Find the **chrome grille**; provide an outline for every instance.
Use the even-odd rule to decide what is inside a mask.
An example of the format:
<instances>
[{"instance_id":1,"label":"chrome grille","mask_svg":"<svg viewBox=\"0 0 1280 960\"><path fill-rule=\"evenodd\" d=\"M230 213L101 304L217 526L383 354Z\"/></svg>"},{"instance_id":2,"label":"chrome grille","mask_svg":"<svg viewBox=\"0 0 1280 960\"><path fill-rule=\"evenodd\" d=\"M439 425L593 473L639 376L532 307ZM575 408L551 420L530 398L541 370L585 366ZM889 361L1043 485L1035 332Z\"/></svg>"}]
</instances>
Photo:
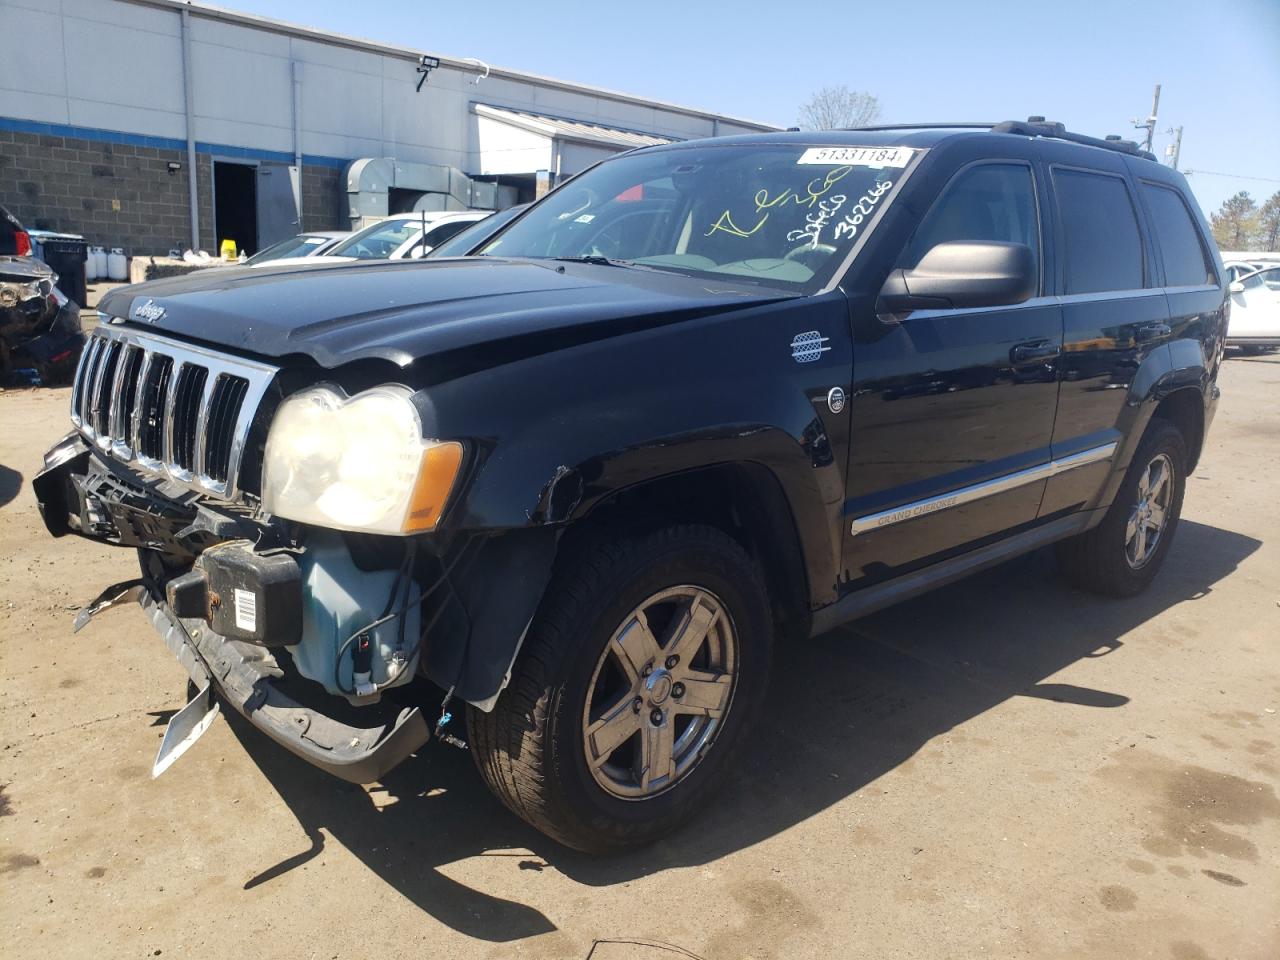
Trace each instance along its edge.
<instances>
[{"instance_id":1,"label":"chrome grille","mask_svg":"<svg viewBox=\"0 0 1280 960\"><path fill-rule=\"evenodd\" d=\"M252 420L276 369L268 365L232 357L129 328L101 324L83 352L72 390L72 419L77 428L101 450L144 471L171 479L192 489L224 499L234 499L240 491L239 473Z\"/></svg>"}]
</instances>

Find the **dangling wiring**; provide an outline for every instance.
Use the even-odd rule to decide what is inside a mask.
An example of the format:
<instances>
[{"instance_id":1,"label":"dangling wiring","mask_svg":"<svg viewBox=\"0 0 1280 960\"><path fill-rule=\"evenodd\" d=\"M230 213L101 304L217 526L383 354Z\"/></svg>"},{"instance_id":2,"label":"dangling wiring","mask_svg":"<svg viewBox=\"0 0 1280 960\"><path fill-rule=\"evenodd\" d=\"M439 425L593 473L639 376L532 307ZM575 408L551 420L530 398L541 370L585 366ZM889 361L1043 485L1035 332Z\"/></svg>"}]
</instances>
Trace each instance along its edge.
<instances>
[{"instance_id":1,"label":"dangling wiring","mask_svg":"<svg viewBox=\"0 0 1280 960\"><path fill-rule=\"evenodd\" d=\"M452 713L447 709L453 696L457 683L465 673L470 646L472 626L469 612L455 589L450 576L452 566L441 575L451 596L461 610L466 623L465 635L467 639L454 682L449 688L441 705L441 711L434 732L436 738L447 744L464 750L468 749L466 742L445 731L445 727L452 721ZM441 611L437 611L437 618Z\"/></svg>"},{"instance_id":2,"label":"dangling wiring","mask_svg":"<svg viewBox=\"0 0 1280 960\"><path fill-rule=\"evenodd\" d=\"M464 546L443 570L439 578L412 601L408 600L413 584L412 570L416 559L417 543L410 543L398 571L382 615L353 633L339 646L334 665L334 686L346 695L366 695L378 692L399 676L397 672L382 683L371 685L371 689L360 691L354 686L348 689L341 680L341 666L348 650L362 636L368 635L387 622L399 618L397 655L403 651L405 622L404 614L432 597L442 584L446 584L453 599L457 601L466 615L465 607L458 598L449 579L449 575L467 551ZM402 664L407 664L416 656L426 634L436 623L443 611L443 605L423 628L412 651L397 657ZM395 610L391 609L398 599L401 605Z\"/></svg>"}]
</instances>

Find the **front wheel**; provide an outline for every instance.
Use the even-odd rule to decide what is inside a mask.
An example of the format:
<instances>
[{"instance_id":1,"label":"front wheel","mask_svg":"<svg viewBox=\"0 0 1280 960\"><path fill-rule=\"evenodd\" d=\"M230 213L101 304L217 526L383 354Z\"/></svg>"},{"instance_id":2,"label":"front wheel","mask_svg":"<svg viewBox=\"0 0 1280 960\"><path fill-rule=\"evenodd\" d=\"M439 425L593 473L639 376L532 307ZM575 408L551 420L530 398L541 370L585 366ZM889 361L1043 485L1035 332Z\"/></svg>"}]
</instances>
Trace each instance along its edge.
<instances>
[{"instance_id":1,"label":"front wheel","mask_svg":"<svg viewBox=\"0 0 1280 960\"><path fill-rule=\"evenodd\" d=\"M1156 575L1170 547L1179 520L1185 487L1187 451L1181 432L1167 420L1153 419L1109 510L1096 528L1058 544L1059 561L1064 574L1076 585L1101 594L1118 597L1133 596L1145 589Z\"/></svg>"},{"instance_id":2,"label":"front wheel","mask_svg":"<svg viewBox=\"0 0 1280 960\"><path fill-rule=\"evenodd\" d=\"M736 542L713 527L681 526L588 549L558 572L527 636L509 684L490 714L471 708L467 719L476 762L488 785L512 811L553 838L583 851L602 852L648 843L670 831L705 805L727 776L765 697L771 648L771 628L764 588L754 562Z\"/></svg>"}]
</instances>

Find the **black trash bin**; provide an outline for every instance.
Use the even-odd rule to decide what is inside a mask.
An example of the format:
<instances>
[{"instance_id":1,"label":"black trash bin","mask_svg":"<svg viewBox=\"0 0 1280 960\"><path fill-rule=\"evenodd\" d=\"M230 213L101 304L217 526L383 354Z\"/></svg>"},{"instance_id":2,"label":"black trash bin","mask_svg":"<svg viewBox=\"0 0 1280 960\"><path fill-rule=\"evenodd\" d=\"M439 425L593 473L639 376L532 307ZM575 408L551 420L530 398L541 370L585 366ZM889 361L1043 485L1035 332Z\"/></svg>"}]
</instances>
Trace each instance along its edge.
<instances>
[{"instance_id":1,"label":"black trash bin","mask_svg":"<svg viewBox=\"0 0 1280 960\"><path fill-rule=\"evenodd\" d=\"M33 229L30 233L34 247L33 254L48 264L59 277L57 287L69 298L82 307L87 307L86 258L88 243L82 236Z\"/></svg>"}]
</instances>

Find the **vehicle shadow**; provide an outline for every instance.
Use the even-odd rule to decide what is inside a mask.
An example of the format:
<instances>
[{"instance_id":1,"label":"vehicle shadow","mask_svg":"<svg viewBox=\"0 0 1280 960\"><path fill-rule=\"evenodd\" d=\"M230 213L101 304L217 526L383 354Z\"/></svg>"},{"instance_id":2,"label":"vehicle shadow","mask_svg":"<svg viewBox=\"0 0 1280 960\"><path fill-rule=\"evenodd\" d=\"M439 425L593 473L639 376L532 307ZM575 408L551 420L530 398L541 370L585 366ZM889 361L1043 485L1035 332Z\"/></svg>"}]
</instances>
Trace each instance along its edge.
<instances>
[{"instance_id":1,"label":"vehicle shadow","mask_svg":"<svg viewBox=\"0 0 1280 960\"><path fill-rule=\"evenodd\" d=\"M246 887L265 883L320 853L327 834L428 914L456 931L486 941L514 941L555 929L536 907L496 897L456 882L436 868L475 856L510 857L513 871L554 869L585 885L611 885L668 868L706 863L767 838L842 800L909 759L929 741L1015 695L1077 705L1084 725L1091 710L1120 708L1130 700L1123 692L1041 682L1077 660L1111 654L1131 630L1179 603L1198 601L1261 545L1255 538L1184 520L1160 577L1144 596L1119 602L1074 591L1058 579L1052 551L1044 551L778 652L769 704L745 763L715 806L667 841L623 857L592 858L561 847L508 814L486 790L465 752L433 743L369 792L331 779L267 741L239 717L233 725L247 751L298 818L313 846L281 863L266 866Z\"/></svg>"},{"instance_id":2,"label":"vehicle shadow","mask_svg":"<svg viewBox=\"0 0 1280 960\"><path fill-rule=\"evenodd\" d=\"M22 487L23 477L21 473L0 463L0 506L4 506L16 498Z\"/></svg>"}]
</instances>

